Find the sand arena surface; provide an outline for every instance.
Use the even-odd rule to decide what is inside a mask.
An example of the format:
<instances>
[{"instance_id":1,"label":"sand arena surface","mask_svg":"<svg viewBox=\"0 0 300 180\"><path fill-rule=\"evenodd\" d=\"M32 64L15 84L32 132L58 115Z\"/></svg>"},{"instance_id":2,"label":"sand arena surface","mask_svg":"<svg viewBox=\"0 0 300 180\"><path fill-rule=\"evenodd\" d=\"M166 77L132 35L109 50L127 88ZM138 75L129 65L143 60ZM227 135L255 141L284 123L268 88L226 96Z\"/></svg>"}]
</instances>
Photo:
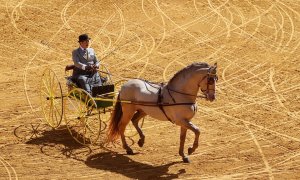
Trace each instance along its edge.
<instances>
[{"instance_id":1,"label":"sand arena surface","mask_svg":"<svg viewBox=\"0 0 300 180\"><path fill-rule=\"evenodd\" d=\"M300 30L300 2L295 0L261 1L246 0L242 1L232 0L183 1L177 0L106 1L52 0L48 1L32 0L1 0L0 22L1 32L0 64L1 68L0 89L0 179L110 179L114 178L131 179L156 179L161 178L212 179L216 178L239 179L300 179L300 102ZM96 146L84 147L77 144L65 128L53 130L44 124L38 96L41 73L47 67L51 67L57 74L65 90L64 66L71 63L71 51L78 47L77 38L81 33L88 33L92 38L92 46L107 65L115 78L128 77L144 78L156 82L166 82L180 69L194 62L204 61L210 63L218 62L217 101L211 103L198 98L199 109L192 122L201 128L199 148L190 156L191 164L183 164L178 154L179 142L179 127L167 122L160 121L147 117L143 129L146 136L144 148L139 148L137 144L138 136L128 142L137 154L129 157L119 144L104 147ZM194 135L188 131L185 149L193 143Z\"/></svg>"}]
</instances>

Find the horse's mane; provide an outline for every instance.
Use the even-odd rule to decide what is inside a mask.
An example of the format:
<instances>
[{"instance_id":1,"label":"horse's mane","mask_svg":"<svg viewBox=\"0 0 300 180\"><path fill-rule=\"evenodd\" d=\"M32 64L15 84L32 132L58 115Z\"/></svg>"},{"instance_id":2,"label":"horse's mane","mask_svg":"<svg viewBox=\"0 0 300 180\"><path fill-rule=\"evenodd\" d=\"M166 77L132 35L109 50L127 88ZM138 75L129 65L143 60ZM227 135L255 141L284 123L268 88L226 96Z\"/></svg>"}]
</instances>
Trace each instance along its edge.
<instances>
[{"instance_id":1,"label":"horse's mane","mask_svg":"<svg viewBox=\"0 0 300 180\"><path fill-rule=\"evenodd\" d=\"M174 81L179 75L184 74L187 72L196 70L197 69L206 68L210 67L209 64L208 64L204 62L197 62L195 63L191 63L193 64L189 65L186 67L177 72L169 81L169 83L173 83L171 82Z\"/></svg>"}]
</instances>

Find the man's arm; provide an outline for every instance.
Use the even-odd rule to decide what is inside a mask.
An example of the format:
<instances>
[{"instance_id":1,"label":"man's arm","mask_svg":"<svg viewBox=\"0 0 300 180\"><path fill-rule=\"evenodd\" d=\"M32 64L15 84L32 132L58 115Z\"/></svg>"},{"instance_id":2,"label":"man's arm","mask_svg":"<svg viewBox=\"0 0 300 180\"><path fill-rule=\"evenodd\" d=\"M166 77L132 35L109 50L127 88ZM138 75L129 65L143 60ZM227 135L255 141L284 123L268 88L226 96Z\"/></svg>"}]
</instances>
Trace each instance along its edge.
<instances>
[{"instance_id":1,"label":"man's arm","mask_svg":"<svg viewBox=\"0 0 300 180\"><path fill-rule=\"evenodd\" d=\"M78 51L76 50L75 49L72 53L72 59L74 63L75 66L80 69L85 70L86 70L87 65L84 64L80 62L78 54Z\"/></svg>"}]
</instances>

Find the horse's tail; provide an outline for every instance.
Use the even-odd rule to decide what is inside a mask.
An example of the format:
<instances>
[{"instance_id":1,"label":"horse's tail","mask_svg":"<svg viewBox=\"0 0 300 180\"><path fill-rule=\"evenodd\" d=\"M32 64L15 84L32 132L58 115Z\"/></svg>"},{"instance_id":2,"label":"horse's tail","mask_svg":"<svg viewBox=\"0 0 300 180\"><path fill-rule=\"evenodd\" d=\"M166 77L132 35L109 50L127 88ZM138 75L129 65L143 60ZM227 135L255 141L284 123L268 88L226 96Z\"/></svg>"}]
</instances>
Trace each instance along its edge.
<instances>
[{"instance_id":1,"label":"horse's tail","mask_svg":"<svg viewBox=\"0 0 300 180\"><path fill-rule=\"evenodd\" d=\"M118 126L122 116L123 112L122 113L122 108L120 99L120 95L118 95L117 101L114 107L114 109L110 118L109 128L108 131L108 141L114 141L118 138L120 134L119 133L119 128Z\"/></svg>"}]
</instances>

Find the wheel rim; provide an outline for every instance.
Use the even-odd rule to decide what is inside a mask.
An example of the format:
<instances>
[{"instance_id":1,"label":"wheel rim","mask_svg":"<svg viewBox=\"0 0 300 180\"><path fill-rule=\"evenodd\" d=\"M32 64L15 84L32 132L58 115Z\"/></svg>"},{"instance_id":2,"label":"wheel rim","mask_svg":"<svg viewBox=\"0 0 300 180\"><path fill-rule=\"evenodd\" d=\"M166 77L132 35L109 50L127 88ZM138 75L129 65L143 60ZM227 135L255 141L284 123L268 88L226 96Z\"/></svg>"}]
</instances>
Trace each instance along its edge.
<instances>
[{"instance_id":1,"label":"wheel rim","mask_svg":"<svg viewBox=\"0 0 300 180\"><path fill-rule=\"evenodd\" d=\"M76 88L69 92L69 93L64 106L65 111L64 115L67 128L74 139L81 144L85 145L92 144L96 143L99 137L101 129L100 113L97 108L97 105L94 99L86 91Z\"/></svg>"},{"instance_id":2,"label":"wheel rim","mask_svg":"<svg viewBox=\"0 0 300 180\"><path fill-rule=\"evenodd\" d=\"M113 106L110 107L105 108L101 108L100 111L100 117L101 121L107 123L110 119L113 109Z\"/></svg>"},{"instance_id":3,"label":"wheel rim","mask_svg":"<svg viewBox=\"0 0 300 180\"><path fill-rule=\"evenodd\" d=\"M54 128L55 128L59 127L60 123L61 123L63 115L63 101L62 90L61 85L54 71L50 69L46 69L43 73L41 80L40 89L40 101L43 114L48 125Z\"/></svg>"}]
</instances>

